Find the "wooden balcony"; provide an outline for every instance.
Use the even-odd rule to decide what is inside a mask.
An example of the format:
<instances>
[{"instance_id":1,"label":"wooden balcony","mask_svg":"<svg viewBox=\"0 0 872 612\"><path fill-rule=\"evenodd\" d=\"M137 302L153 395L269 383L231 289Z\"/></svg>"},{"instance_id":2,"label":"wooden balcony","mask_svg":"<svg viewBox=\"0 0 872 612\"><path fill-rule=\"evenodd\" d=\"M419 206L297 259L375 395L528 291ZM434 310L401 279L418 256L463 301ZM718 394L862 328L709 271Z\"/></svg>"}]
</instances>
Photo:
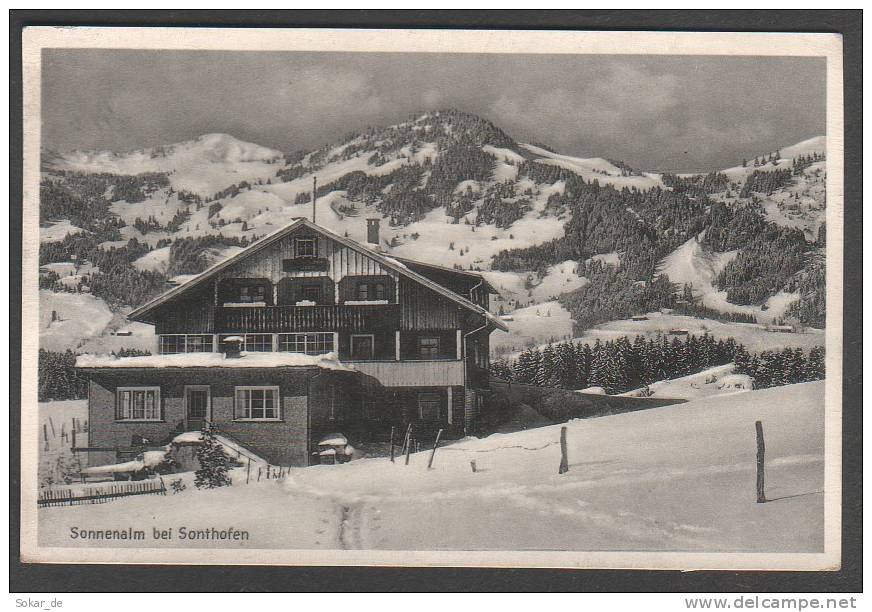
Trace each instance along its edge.
<instances>
[{"instance_id":1,"label":"wooden balcony","mask_svg":"<svg viewBox=\"0 0 872 612\"><path fill-rule=\"evenodd\" d=\"M355 361L347 363L363 375L373 377L386 387L452 386L462 386L464 382L464 362L457 360L445 360L443 361Z\"/></svg>"},{"instance_id":2,"label":"wooden balcony","mask_svg":"<svg viewBox=\"0 0 872 612\"><path fill-rule=\"evenodd\" d=\"M275 333L301 331L369 331L399 328L400 306L396 304L376 304L356 305L331 304L327 305L303 306L218 307L215 310L215 333Z\"/></svg>"}]
</instances>

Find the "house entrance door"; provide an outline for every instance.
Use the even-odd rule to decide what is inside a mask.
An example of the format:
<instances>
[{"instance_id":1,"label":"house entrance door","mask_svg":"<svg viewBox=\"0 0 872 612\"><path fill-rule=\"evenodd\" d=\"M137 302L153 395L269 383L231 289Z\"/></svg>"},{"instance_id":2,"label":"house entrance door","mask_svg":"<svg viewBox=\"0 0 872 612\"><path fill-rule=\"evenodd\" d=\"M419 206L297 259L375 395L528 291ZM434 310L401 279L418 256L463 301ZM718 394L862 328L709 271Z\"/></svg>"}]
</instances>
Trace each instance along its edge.
<instances>
[{"instance_id":1,"label":"house entrance door","mask_svg":"<svg viewBox=\"0 0 872 612\"><path fill-rule=\"evenodd\" d=\"M186 431L196 431L201 430L206 421L211 419L210 394L210 388L207 386L185 386L185 393L186 417Z\"/></svg>"}]
</instances>

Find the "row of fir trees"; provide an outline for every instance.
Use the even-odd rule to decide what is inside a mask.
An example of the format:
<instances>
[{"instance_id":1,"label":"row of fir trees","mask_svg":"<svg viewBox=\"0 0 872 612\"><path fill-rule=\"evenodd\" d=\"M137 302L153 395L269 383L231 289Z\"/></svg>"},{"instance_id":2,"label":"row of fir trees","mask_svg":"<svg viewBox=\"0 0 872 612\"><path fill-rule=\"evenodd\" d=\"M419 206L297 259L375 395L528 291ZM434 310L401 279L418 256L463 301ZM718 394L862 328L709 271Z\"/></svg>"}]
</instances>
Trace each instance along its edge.
<instances>
[{"instance_id":1,"label":"row of fir trees","mask_svg":"<svg viewBox=\"0 0 872 612\"><path fill-rule=\"evenodd\" d=\"M569 341L525 349L515 360L496 359L491 365L492 374L505 380L538 386L571 389L582 389L594 386L602 387L609 395L643 387L655 382L685 376L715 366L735 363L736 372L751 375L757 389L824 378L824 355L822 347L815 347L807 353L800 348L751 354L732 338L716 340L707 333L700 337L692 335L683 340L678 335L671 339L665 335L649 338L638 335L631 339L626 336L604 342L598 339L592 344Z\"/></svg>"}]
</instances>

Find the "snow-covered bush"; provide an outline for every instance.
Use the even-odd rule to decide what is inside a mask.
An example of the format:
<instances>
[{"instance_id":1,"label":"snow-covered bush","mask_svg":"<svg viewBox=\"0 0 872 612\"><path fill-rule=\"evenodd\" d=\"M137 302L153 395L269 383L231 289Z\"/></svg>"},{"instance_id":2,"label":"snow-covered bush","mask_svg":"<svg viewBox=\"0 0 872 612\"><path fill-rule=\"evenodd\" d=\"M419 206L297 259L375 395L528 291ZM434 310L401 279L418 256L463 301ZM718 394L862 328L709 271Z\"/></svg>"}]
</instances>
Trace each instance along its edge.
<instances>
[{"instance_id":1,"label":"snow-covered bush","mask_svg":"<svg viewBox=\"0 0 872 612\"><path fill-rule=\"evenodd\" d=\"M203 488L213 488L225 486L229 486L231 483L228 473L230 462L224 451L223 446L219 443L210 427L206 425L201 432L200 445L197 449L196 454L199 466L195 473L195 485L198 489Z\"/></svg>"}]
</instances>

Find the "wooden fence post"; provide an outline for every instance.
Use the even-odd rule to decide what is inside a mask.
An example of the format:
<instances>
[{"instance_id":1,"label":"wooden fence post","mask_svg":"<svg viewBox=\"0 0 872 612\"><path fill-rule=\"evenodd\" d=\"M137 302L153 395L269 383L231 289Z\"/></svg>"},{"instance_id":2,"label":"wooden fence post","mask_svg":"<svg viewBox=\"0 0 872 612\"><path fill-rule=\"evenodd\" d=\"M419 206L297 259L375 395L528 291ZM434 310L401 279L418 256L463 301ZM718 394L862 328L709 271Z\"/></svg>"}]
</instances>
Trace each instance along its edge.
<instances>
[{"instance_id":1,"label":"wooden fence post","mask_svg":"<svg viewBox=\"0 0 872 612\"><path fill-rule=\"evenodd\" d=\"M73 428L71 432L71 448L74 455L76 454L76 437L77 433L75 428Z\"/></svg>"},{"instance_id":2,"label":"wooden fence post","mask_svg":"<svg viewBox=\"0 0 872 612\"><path fill-rule=\"evenodd\" d=\"M443 429L439 429L434 443L430 458L429 459L427 467L428 470L432 468L432 465L435 455L441 436L443 432Z\"/></svg>"},{"instance_id":3,"label":"wooden fence post","mask_svg":"<svg viewBox=\"0 0 872 612\"><path fill-rule=\"evenodd\" d=\"M52 436L53 438L56 437L56 431L51 416L49 416L49 423L51 427L52 432Z\"/></svg>"},{"instance_id":4,"label":"wooden fence post","mask_svg":"<svg viewBox=\"0 0 872 612\"><path fill-rule=\"evenodd\" d=\"M401 454L406 454L408 445L410 444L411 438L412 424L410 423L407 428L406 431L402 448L401 449Z\"/></svg>"},{"instance_id":5,"label":"wooden fence post","mask_svg":"<svg viewBox=\"0 0 872 612\"><path fill-rule=\"evenodd\" d=\"M394 426L391 426L390 437L390 460L393 464L395 462L395 458L394 437L395 430Z\"/></svg>"},{"instance_id":6,"label":"wooden fence post","mask_svg":"<svg viewBox=\"0 0 872 612\"><path fill-rule=\"evenodd\" d=\"M411 451L411 437L409 437L406 445L405 464L406 465L410 464L409 463Z\"/></svg>"},{"instance_id":7,"label":"wooden fence post","mask_svg":"<svg viewBox=\"0 0 872 612\"><path fill-rule=\"evenodd\" d=\"M251 465L251 461L250 456L247 463L246 476L246 484L249 484L250 474Z\"/></svg>"},{"instance_id":8,"label":"wooden fence post","mask_svg":"<svg viewBox=\"0 0 872 612\"><path fill-rule=\"evenodd\" d=\"M470 463L471 469L473 473L476 473L477 469L476 459L475 461L474 459L470 461Z\"/></svg>"},{"instance_id":9,"label":"wooden fence post","mask_svg":"<svg viewBox=\"0 0 872 612\"><path fill-rule=\"evenodd\" d=\"M560 436L561 456L561 460L559 468L559 475L569 471L567 447L567 426L562 426Z\"/></svg>"},{"instance_id":10,"label":"wooden fence post","mask_svg":"<svg viewBox=\"0 0 872 612\"><path fill-rule=\"evenodd\" d=\"M762 423L759 419L755 424L756 431L757 453L757 472L756 485L757 503L766 503L764 484L765 454L765 446Z\"/></svg>"}]
</instances>

